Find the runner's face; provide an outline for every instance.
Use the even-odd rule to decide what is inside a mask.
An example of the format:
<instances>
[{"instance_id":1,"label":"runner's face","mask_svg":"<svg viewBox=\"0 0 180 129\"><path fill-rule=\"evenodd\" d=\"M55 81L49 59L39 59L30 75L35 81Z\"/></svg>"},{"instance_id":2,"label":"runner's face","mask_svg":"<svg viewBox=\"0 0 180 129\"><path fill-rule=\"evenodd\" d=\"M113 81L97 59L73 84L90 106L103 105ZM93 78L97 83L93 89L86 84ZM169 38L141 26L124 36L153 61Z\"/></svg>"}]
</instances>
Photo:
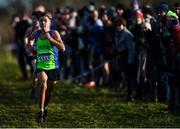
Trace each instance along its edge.
<instances>
[{"instance_id":1,"label":"runner's face","mask_svg":"<svg viewBox=\"0 0 180 129\"><path fill-rule=\"evenodd\" d=\"M43 30L50 29L51 21L47 16L43 16L45 17L41 17L40 20L40 26Z\"/></svg>"}]
</instances>

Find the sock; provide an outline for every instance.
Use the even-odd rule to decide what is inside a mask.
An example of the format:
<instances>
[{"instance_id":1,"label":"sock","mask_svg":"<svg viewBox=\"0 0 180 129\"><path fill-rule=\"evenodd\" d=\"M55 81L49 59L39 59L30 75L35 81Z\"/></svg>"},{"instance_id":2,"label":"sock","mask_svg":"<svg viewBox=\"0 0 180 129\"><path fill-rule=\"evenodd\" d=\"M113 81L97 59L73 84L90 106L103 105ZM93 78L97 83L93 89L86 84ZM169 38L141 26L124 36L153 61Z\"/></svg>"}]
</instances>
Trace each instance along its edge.
<instances>
[{"instance_id":1,"label":"sock","mask_svg":"<svg viewBox=\"0 0 180 129\"><path fill-rule=\"evenodd\" d=\"M44 108L41 108L40 111L44 112Z\"/></svg>"}]
</instances>

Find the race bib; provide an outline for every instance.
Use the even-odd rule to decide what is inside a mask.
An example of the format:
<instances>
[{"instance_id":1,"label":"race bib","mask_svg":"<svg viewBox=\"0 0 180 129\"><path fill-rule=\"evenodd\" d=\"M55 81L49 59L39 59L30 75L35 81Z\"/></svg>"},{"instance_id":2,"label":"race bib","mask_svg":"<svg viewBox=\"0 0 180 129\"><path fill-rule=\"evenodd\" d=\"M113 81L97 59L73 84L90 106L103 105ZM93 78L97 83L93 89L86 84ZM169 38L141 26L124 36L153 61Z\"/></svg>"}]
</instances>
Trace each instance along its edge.
<instances>
[{"instance_id":1,"label":"race bib","mask_svg":"<svg viewBox=\"0 0 180 129\"><path fill-rule=\"evenodd\" d=\"M49 53L41 53L40 55L39 53L38 60L39 61L41 62L50 61L51 57L51 54Z\"/></svg>"}]
</instances>

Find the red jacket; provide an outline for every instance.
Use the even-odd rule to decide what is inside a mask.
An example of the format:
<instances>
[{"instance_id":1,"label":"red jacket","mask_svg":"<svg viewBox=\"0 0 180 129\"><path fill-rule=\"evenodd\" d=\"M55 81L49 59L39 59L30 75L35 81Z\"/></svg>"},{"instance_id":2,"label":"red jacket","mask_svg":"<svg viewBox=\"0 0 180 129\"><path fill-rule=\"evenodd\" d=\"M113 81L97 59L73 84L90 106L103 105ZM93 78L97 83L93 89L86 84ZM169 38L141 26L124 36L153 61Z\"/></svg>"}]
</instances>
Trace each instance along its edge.
<instances>
[{"instance_id":1,"label":"red jacket","mask_svg":"<svg viewBox=\"0 0 180 129\"><path fill-rule=\"evenodd\" d=\"M179 20L175 19L171 19L169 20L168 21L168 26L171 32L172 36L175 49L179 54L180 50L180 24Z\"/></svg>"}]
</instances>

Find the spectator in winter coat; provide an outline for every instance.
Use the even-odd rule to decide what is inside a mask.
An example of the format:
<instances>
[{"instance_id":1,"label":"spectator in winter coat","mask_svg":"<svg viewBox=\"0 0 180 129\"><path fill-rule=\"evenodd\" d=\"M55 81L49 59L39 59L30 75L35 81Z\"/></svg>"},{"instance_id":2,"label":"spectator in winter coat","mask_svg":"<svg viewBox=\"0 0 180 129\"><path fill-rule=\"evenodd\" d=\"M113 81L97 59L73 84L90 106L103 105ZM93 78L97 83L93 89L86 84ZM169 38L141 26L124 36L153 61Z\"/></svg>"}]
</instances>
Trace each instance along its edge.
<instances>
[{"instance_id":1,"label":"spectator in winter coat","mask_svg":"<svg viewBox=\"0 0 180 129\"><path fill-rule=\"evenodd\" d=\"M103 46L102 48L104 40L103 34L104 30L104 28L103 23L101 19L99 19L99 14L97 10L93 10L95 11L92 11L89 18L90 18L90 19L87 24L88 24L88 33L87 40L89 52L89 63L90 69L97 67L98 65L102 63L103 54L102 56L103 48ZM96 75L92 75L92 80L96 80L96 82L99 83L99 79L100 77L98 71L97 71ZM98 85L100 84L96 84Z\"/></svg>"},{"instance_id":2,"label":"spectator in winter coat","mask_svg":"<svg viewBox=\"0 0 180 129\"><path fill-rule=\"evenodd\" d=\"M159 23L160 37L162 42L161 44L162 48L163 60L161 68L163 68L161 72L161 78L166 77L167 78L161 79L161 85L164 86L168 87L170 94L170 96L167 96L170 98L168 102L169 104L167 108L167 111L170 112L174 112L175 106L175 94L174 81L176 76L173 72L175 67L174 67L176 63L173 62L176 62L175 56L176 56L173 49L176 47L172 47L177 45L176 51L178 48L178 47L177 43L172 42L172 40L177 41L178 33L178 24L175 25L174 23L178 18L177 14L171 11L166 3L162 2L161 2L158 7L159 17ZM172 38L173 36L174 38L174 39ZM178 71L178 70L174 70L176 71Z\"/></svg>"},{"instance_id":3,"label":"spectator in winter coat","mask_svg":"<svg viewBox=\"0 0 180 129\"><path fill-rule=\"evenodd\" d=\"M173 43L172 42L174 51L173 52L173 56L171 58L173 59L172 76L170 76L170 78L172 81L171 85L170 86L170 90L171 94L170 95L170 99L168 105L167 111L174 113L176 105L180 104L179 103L179 92L180 88L179 90L180 82L179 84L180 70L180 24L178 19L169 19L167 23L168 23L167 25L171 33L171 35Z\"/></svg>"},{"instance_id":4,"label":"spectator in winter coat","mask_svg":"<svg viewBox=\"0 0 180 129\"><path fill-rule=\"evenodd\" d=\"M133 40L133 36L131 32L126 28L126 21L124 19L120 18L117 22L117 29L115 35L115 43L116 41L115 47L118 54L120 64L119 65L123 75L123 77L122 77L124 82L127 86L128 89L127 98L128 101L133 101L132 87L133 75L133 68L135 52L135 46Z\"/></svg>"}]
</instances>

